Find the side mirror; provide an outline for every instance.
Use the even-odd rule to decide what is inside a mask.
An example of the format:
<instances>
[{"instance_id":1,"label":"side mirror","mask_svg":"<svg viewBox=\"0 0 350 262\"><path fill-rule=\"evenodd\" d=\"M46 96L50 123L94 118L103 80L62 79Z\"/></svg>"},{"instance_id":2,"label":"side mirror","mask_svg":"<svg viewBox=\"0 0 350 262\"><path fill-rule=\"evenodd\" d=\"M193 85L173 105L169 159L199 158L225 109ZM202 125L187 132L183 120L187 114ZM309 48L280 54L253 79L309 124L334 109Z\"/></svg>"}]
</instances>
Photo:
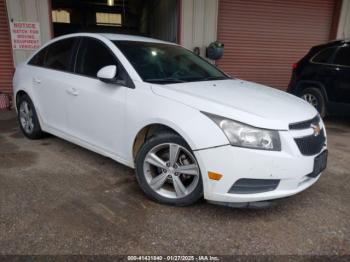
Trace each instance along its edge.
<instances>
[{"instance_id":1,"label":"side mirror","mask_svg":"<svg viewBox=\"0 0 350 262\"><path fill-rule=\"evenodd\" d=\"M224 44L220 42L216 41L214 42L212 42L206 49L206 57L212 60L216 60L220 59L223 55L224 51Z\"/></svg>"},{"instance_id":2,"label":"side mirror","mask_svg":"<svg viewBox=\"0 0 350 262\"><path fill-rule=\"evenodd\" d=\"M109 65L100 69L97 73L97 78L102 81L107 83L111 83L116 81L117 70L117 66L115 65Z\"/></svg>"}]
</instances>

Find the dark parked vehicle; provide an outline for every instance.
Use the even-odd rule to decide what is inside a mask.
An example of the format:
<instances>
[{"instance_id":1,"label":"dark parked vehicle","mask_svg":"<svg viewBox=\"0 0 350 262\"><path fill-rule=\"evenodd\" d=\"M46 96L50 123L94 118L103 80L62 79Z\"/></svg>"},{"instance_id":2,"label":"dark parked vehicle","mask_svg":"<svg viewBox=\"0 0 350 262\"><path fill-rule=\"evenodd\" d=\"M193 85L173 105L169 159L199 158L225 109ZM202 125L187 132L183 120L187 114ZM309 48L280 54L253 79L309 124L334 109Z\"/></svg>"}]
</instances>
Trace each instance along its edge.
<instances>
[{"instance_id":1,"label":"dark parked vehicle","mask_svg":"<svg viewBox=\"0 0 350 262\"><path fill-rule=\"evenodd\" d=\"M304 99L314 106L320 113L322 117L327 114L350 115L350 39L346 40L338 40L325 44L312 47L308 54L297 63L293 65L293 71L290 83L287 91Z\"/></svg>"}]
</instances>

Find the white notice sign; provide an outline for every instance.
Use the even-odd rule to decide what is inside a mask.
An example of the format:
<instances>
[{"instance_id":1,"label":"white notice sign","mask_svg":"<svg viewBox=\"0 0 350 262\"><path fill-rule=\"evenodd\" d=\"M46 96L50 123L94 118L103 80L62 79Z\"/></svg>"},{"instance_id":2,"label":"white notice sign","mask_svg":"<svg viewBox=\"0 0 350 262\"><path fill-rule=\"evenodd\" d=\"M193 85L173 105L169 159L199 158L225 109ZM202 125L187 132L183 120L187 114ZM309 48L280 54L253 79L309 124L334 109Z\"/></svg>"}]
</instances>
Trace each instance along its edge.
<instances>
[{"instance_id":1,"label":"white notice sign","mask_svg":"<svg viewBox=\"0 0 350 262\"><path fill-rule=\"evenodd\" d=\"M40 27L39 23L33 22L15 22L15 21L11 23L11 31L12 45L13 49L32 50L38 49L41 45L40 31Z\"/></svg>"}]
</instances>

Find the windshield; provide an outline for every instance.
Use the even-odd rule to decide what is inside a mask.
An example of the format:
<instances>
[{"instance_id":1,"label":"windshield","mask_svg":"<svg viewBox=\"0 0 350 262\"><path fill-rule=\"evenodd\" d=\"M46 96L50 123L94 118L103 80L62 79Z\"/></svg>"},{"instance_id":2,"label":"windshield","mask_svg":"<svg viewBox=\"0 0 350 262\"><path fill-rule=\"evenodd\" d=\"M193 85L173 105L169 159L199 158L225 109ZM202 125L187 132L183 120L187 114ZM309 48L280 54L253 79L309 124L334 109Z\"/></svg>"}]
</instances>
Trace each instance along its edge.
<instances>
[{"instance_id":1,"label":"windshield","mask_svg":"<svg viewBox=\"0 0 350 262\"><path fill-rule=\"evenodd\" d=\"M168 44L129 41L114 41L115 44L126 57L135 69L143 81L154 83L163 84L199 81L217 80L228 79L228 77L213 65L208 62L204 59L196 55L190 51L179 46Z\"/></svg>"}]
</instances>

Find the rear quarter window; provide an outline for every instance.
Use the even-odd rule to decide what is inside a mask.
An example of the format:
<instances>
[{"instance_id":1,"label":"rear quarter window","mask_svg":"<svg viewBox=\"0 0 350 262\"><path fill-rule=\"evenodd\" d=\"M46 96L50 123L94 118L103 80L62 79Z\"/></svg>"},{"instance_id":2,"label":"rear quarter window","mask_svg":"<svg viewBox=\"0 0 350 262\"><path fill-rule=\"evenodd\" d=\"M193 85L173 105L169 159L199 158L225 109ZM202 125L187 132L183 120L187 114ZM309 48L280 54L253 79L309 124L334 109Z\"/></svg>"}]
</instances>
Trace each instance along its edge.
<instances>
[{"instance_id":1,"label":"rear quarter window","mask_svg":"<svg viewBox=\"0 0 350 262\"><path fill-rule=\"evenodd\" d=\"M311 60L311 61L315 63L330 64L332 63L332 59L335 52L337 48L338 47L331 47L324 49L318 52Z\"/></svg>"},{"instance_id":2,"label":"rear quarter window","mask_svg":"<svg viewBox=\"0 0 350 262\"><path fill-rule=\"evenodd\" d=\"M72 57L74 50L74 44L77 38L70 38L66 39L60 40L51 44L40 51L30 60L28 64L57 70L64 71L71 71L71 63Z\"/></svg>"},{"instance_id":3,"label":"rear quarter window","mask_svg":"<svg viewBox=\"0 0 350 262\"><path fill-rule=\"evenodd\" d=\"M33 57L28 63L28 64L38 66L43 66L44 64L44 63L48 48L47 47L41 50L36 54Z\"/></svg>"}]
</instances>

